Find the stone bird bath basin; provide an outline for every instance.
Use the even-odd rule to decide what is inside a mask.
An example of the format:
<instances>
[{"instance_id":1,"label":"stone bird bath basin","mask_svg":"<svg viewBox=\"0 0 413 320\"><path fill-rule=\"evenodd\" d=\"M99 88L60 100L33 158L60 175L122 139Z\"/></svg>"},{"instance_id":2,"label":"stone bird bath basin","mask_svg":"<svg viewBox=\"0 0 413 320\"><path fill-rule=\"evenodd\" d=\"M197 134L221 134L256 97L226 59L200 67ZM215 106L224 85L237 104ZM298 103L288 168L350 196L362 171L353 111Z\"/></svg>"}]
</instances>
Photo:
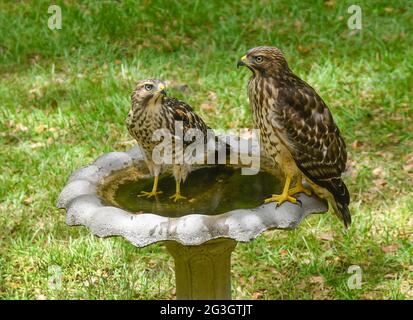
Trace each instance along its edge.
<instances>
[{"instance_id":1,"label":"stone bird bath basin","mask_svg":"<svg viewBox=\"0 0 413 320\"><path fill-rule=\"evenodd\" d=\"M149 190L152 184L140 148L136 147L127 152L112 152L99 157L93 164L78 170L71 175L58 200L57 206L67 210L66 223L71 226L85 225L94 235L101 237L121 236L137 247L142 247L162 241L175 260L176 291L178 299L231 299L230 272L230 257L238 242L249 242L268 229L295 229L307 215L328 211L326 203L316 198L300 194L301 206L287 203L277 207L274 203L262 204L263 199L276 192L280 192L282 187L271 170L265 166L265 160L261 159L261 172L256 175L240 175L240 168L228 165L196 167L182 187L182 192L189 200L175 204L167 198L174 192L174 179L168 175L161 176L158 188L164 192L156 201L136 197L141 190Z\"/></svg>"}]
</instances>

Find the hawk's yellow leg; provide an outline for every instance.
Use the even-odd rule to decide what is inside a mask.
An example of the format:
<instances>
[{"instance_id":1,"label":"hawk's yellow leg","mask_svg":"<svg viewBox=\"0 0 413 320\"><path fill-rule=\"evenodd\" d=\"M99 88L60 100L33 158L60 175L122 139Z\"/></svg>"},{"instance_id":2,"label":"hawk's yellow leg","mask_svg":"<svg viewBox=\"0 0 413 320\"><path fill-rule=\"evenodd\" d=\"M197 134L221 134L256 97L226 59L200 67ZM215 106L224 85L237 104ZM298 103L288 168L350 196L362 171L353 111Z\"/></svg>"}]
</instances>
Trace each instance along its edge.
<instances>
[{"instance_id":1,"label":"hawk's yellow leg","mask_svg":"<svg viewBox=\"0 0 413 320\"><path fill-rule=\"evenodd\" d=\"M277 195L273 194L271 198L265 199L265 203L273 202L277 202L278 204L282 204L283 202L288 201L295 204L296 202L297 204L297 199L289 195L289 190L292 178L290 177L292 176L287 175L286 178L285 184L281 195Z\"/></svg>"},{"instance_id":2,"label":"hawk's yellow leg","mask_svg":"<svg viewBox=\"0 0 413 320\"><path fill-rule=\"evenodd\" d=\"M168 198L172 199L175 203L176 202L180 199L186 199L186 197L182 196L180 192L180 180L176 180L176 193Z\"/></svg>"},{"instance_id":3,"label":"hawk's yellow leg","mask_svg":"<svg viewBox=\"0 0 413 320\"><path fill-rule=\"evenodd\" d=\"M305 188L303 184L302 183L302 177L303 176L299 175L297 177L297 182L295 187L290 189L288 193L290 194L288 195L294 195L298 193L304 193L309 196L311 196L312 193L310 189Z\"/></svg>"},{"instance_id":4,"label":"hawk's yellow leg","mask_svg":"<svg viewBox=\"0 0 413 320\"><path fill-rule=\"evenodd\" d=\"M159 176L155 176L154 178L154 182L153 187L151 192L141 191L141 194L137 196L140 197L145 197L149 198L157 196L157 195L162 193L162 191L157 191L158 181Z\"/></svg>"}]
</instances>

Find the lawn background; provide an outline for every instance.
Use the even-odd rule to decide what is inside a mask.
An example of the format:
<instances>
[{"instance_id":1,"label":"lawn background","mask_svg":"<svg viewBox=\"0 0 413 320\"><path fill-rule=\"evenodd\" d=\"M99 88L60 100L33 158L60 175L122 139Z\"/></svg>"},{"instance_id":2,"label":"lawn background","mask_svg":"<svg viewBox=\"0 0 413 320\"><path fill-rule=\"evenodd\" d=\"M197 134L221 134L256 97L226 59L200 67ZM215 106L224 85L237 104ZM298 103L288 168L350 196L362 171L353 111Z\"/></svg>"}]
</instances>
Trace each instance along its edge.
<instances>
[{"instance_id":1,"label":"lawn background","mask_svg":"<svg viewBox=\"0 0 413 320\"><path fill-rule=\"evenodd\" d=\"M178 86L187 85L185 92L172 90L173 94L188 101L211 127L224 129L250 127L251 116L246 93L249 70L236 70L236 62L249 48L259 45L276 45L284 51L293 71L316 88L329 106L347 142L349 154L348 171L344 178L351 191L353 226L345 233L339 220L331 215L314 216L306 220L299 229L291 232L268 232L249 244L239 244L233 255L233 297L237 299L413 299L412 235L413 225L413 92L413 5L410 0L384 1L206 1L55 1L62 9L62 30L50 30L47 26L49 1L0 1L0 8L0 216L0 299L174 299L173 261L160 244L139 250L120 238L102 239L94 237L84 227L70 228L65 224L65 212L55 208L57 197L71 172L90 163L102 153L128 149L133 145L123 123L130 106L130 94L137 80L150 77L163 78ZM362 31L350 30L347 25L348 6L359 4L362 10ZM363 283L360 289L348 289L348 269L352 264L362 268ZM62 288L48 286L55 268L61 269Z\"/></svg>"}]
</instances>

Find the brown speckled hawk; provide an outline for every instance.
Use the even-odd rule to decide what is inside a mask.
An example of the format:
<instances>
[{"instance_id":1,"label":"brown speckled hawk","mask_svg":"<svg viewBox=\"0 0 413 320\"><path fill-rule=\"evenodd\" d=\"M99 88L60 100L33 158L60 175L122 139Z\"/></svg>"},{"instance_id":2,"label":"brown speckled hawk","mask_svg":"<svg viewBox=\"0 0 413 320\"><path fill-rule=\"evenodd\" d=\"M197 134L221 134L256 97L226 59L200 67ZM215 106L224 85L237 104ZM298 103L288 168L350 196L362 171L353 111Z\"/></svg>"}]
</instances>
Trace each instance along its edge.
<instances>
[{"instance_id":1,"label":"brown speckled hawk","mask_svg":"<svg viewBox=\"0 0 413 320\"><path fill-rule=\"evenodd\" d=\"M348 190L341 177L346 165L347 155L345 143L328 107L313 88L294 74L290 69L284 56L280 50L274 47L263 46L251 49L238 61L238 66L247 66L253 73L248 84L248 94L253 113L253 119L254 127L260 129L261 135L261 141L265 154L276 162L285 173L286 179L282 195L274 195L264 202L275 201L281 203L287 200L296 204L297 200L293 195L302 192L310 195L311 191L305 188L302 183L302 175L317 195L322 198L327 199L336 215L344 222L345 226L350 226L351 218L348 207L350 199ZM295 177L297 186L290 189L290 185Z\"/></svg>"},{"instance_id":2,"label":"brown speckled hawk","mask_svg":"<svg viewBox=\"0 0 413 320\"><path fill-rule=\"evenodd\" d=\"M158 177L162 170L163 165L157 164L152 157L154 148L161 143L153 139L153 135L156 130L165 129L174 137L172 149L174 159L175 151L183 153L185 149L192 141L182 141L182 149L175 149L175 142L178 136L175 137L176 121L182 122L183 137L189 129L198 129L206 138L208 128L202 119L193 111L192 107L180 100L166 96L166 87L163 81L155 79L149 79L138 82L131 96L132 106L127 118L126 122L129 132L136 140L145 153L147 166L154 177L153 188L151 192L142 191L140 196L153 197L162 192L158 190ZM185 180L190 170L190 165L185 162L171 164L173 167L173 172L176 182L176 193L170 197L175 201L186 198L180 194L180 183Z\"/></svg>"}]
</instances>

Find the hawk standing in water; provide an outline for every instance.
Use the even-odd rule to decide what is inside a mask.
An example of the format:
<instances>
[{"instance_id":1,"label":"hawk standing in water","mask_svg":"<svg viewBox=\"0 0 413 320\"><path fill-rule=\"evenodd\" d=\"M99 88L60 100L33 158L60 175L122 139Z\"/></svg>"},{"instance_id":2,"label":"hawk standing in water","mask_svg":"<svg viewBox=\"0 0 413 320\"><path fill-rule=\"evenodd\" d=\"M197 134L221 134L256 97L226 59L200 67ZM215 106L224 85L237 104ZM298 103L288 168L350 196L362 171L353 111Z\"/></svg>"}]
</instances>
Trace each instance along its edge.
<instances>
[{"instance_id":1,"label":"hawk standing in water","mask_svg":"<svg viewBox=\"0 0 413 320\"><path fill-rule=\"evenodd\" d=\"M160 129L166 129L173 137L172 154L173 160L176 152L183 152L192 141L181 141L183 150L177 147L176 140L180 138L175 135L176 121L182 122L184 138L188 130L193 129L200 130L205 138L207 135L207 126L204 122L193 110L189 105L177 99L167 97L165 83L160 80L152 79L139 81L131 95L132 106L127 118L126 123L130 134L138 143L145 153L147 166L154 177L153 187L151 192L142 191L140 196L145 196L149 198L154 197L161 193L158 189L158 179L162 169L162 165L156 163L153 159L153 150L160 142L152 139L154 132ZM180 163L173 163L173 172L176 182L176 193L169 198L175 201L186 198L180 193L180 183L185 180L190 171L190 165L185 162Z\"/></svg>"},{"instance_id":2,"label":"hawk standing in water","mask_svg":"<svg viewBox=\"0 0 413 320\"><path fill-rule=\"evenodd\" d=\"M264 202L276 201L280 204L286 201L297 203L297 199L292 196L301 192L311 195L311 191L303 186L302 181L303 176L317 195L327 200L332 207L334 212L344 223L347 228L351 224L351 217L348 207L350 199L348 190L341 177L346 165L347 155L345 143L328 107L312 87L295 75L290 69L284 56L280 50L274 47L263 46L251 49L240 60L236 66L247 66L253 74L248 83L248 94L253 113L253 119L254 127L260 129L262 143L264 152L277 163L284 172L286 177L285 184L281 195L274 195ZM289 188L294 178L296 183L295 188Z\"/></svg>"}]
</instances>

